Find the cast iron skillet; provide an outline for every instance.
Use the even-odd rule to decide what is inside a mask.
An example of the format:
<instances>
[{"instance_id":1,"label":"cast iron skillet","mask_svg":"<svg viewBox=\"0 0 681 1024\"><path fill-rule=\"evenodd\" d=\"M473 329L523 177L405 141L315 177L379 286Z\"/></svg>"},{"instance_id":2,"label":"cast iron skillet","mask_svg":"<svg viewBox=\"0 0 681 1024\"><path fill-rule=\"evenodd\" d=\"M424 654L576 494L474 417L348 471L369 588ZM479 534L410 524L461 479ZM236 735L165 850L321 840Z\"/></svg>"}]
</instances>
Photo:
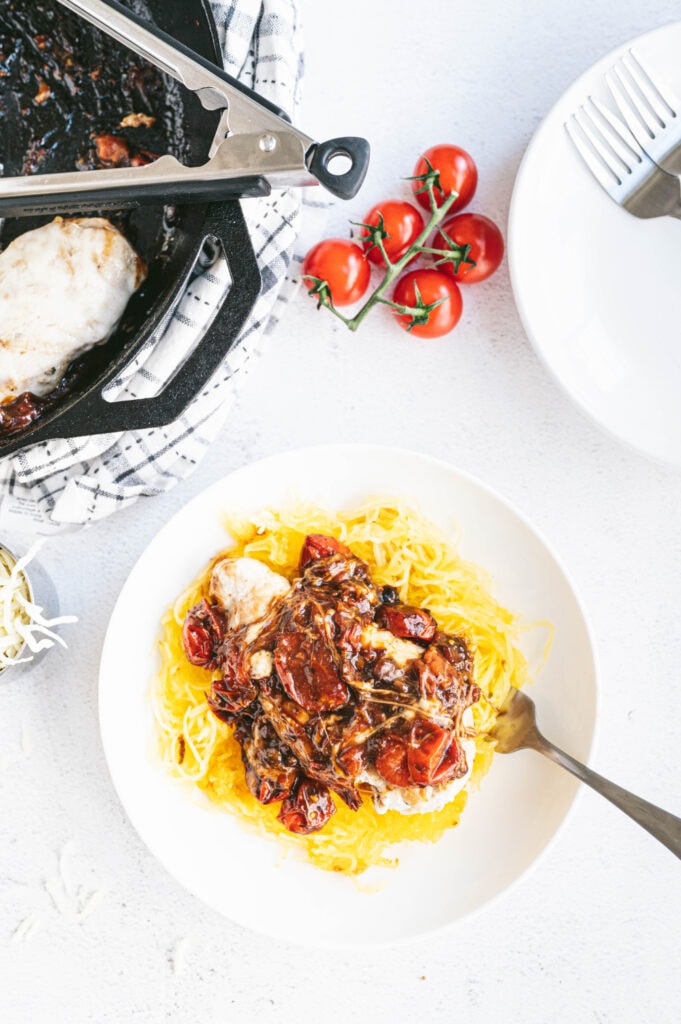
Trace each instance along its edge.
<instances>
[{"instance_id":1,"label":"cast iron skillet","mask_svg":"<svg viewBox=\"0 0 681 1024\"><path fill-rule=\"evenodd\" d=\"M175 420L213 374L237 338L260 292L261 278L239 203L232 201L199 206L187 205L164 211L162 207L143 207L121 217L121 226L150 267L146 283L132 299L115 334L81 361L72 386L34 422L10 436L0 437L0 457L43 440L157 427ZM188 282L208 237L218 241L228 261L232 282L229 293L198 345L157 397L109 402L102 397L102 388L115 377L149 339L163 331ZM163 125L166 149L190 165L203 162L218 125L219 113L206 111L194 96L155 76L156 85L165 91ZM157 26L214 63L222 62L209 0L126 0L126 6L153 19ZM114 69L111 78L113 95L120 97L119 83L114 80L121 66L121 48L48 0L3 0L8 6L0 21L13 19L15 10L28 10L37 28L28 46L40 45L40 14L48 13L46 28L55 28L55 18L64 19L70 40L76 37L85 54L84 63L105 54L104 67ZM73 169L73 155L65 142L46 153L53 136L51 127L36 143L45 171ZM83 127L79 112L79 90L74 91L72 108L63 112L69 124L55 126L55 137L81 139ZM6 95L2 98L3 138L14 140L28 120L25 109L12 129L12 111ZM51 218L6 221L3 231L3 245L22 232ZM10 164L23 159L23 172L32 171L24 153L10 151L13 141L3 154L6 173L22 173ZM68 74L68 52L58 52L57 94ZM43 112L34 103L28 113L38 118ZM125 58L143 68L143 62L123 51ZM108 115L107 104L96 99L103 115ZM49 38L59 38L59 25ZM6 63L14 54L1 53ZM53 108L48 116L60 116ZM119 111L122 118L129 108Z\"/></svg>"}]
</instances>

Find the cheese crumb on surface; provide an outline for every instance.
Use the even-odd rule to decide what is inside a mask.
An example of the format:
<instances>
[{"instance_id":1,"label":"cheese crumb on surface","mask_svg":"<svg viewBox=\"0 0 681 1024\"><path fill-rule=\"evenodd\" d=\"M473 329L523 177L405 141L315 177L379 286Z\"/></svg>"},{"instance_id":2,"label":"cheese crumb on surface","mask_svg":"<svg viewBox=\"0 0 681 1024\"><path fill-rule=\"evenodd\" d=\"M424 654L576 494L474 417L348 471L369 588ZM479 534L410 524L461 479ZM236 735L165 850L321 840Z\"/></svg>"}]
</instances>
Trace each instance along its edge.
<instances>
[{"instance_id":1,"label":"cheese crumb on surface","mask_svg":"<svg viewBox=\"0 0 681 1024\"><path fill-rule=\"evenodd\" d=\"M12 933L10 940L11 943L28 942L33 935L42 928L42 924L41 920L35 914L31 913L19 923Z\"/></svg>"},{"instance_id":2,"label":"cheese crumb on surface","mask_svg":"<svg viewBox=\"0 0 681 1024\"><path fill-rule=\"evenodd\" d=\"M75 844L74 840L68 840L59 852L57 858L57 875L46 879L43 884L46 891L50 897L55 908L60 915L76 923L81 923L89 917L99 904L104 896L100 889L88 890L84 884L76 884L73 879L73 869L72 860L75 849Z\"/></svg>"},{"instance_id":3,"label":"cheese crumb on surface","mask_svg":"<svg viewBox=\"0 0 681 1024\"><path fill-rule=\"evenodd\" d=\"M186 937L181 937L174 947L169 952L168 957L172 973L176 975L183 973L186 966L190 944L190 940Z\"/></svg>"}]
</instances>

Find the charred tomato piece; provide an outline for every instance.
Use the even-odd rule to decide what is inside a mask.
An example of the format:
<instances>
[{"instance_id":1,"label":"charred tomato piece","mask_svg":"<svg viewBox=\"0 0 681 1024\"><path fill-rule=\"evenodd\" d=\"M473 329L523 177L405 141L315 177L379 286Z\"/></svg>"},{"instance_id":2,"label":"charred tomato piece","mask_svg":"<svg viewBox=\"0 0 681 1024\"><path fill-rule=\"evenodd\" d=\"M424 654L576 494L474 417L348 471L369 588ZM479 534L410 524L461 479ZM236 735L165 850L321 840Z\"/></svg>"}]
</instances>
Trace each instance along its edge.
<instances>
[{"instance_id":1,"label":"charred tomato piece","mask_svg":"<svg viewBox=\"0 0 681 1024\"><path fill-rule=\"evenodd\" d=\"M98 159L104 164L119 167L128 166L130 161L130 151L129 146L125 138L108 133L103 133L95 137L95 146Z\"/></svg>"},{"instance_id":2,"label":"charred tomato piece","mask_svg":"<svg viewBox=\"0 0 681 1024\"><path fill-rule=\"evenodd\" d=\"M297 834L309 834L320 830L328 821L336 811L335 805L328 787L308 778L302 778L294 787L290 794L282 803L278 818L288 831Z\"/></svg>"},{"instance_id":3,"label":"charred tomato piece","mask_svg":"<svg viewBox=\"0 0 681 1024\"><path fill-rule=\"evenodd\" d=\"M24 428L38 418L46 405L46 401L41 399L29 392L23 392L14 398L0 403L0 431L7 433Z\"/></svg>"},{"instance_id":4,"label":"charred tomato piece","mask_svg":"<svg viewBox=\"0 0 681 1024\"><path fill-rule=\"evenodd\" d=\"M473 657L465 639L438 632L418 663L420 695L425 699L438 701L444 710L450 713L460 708L465 709L479 700L481 690L472 682L473 668Z\"/></svg>"},{"instance_id":5,"label":"charred tomato piece","mask_svg":"<svg viewBox=\"0 0 681 1024\"><path fill-rule=\"evenodd\" d=\"M418 718L414 723L411 732L408 754L409 775L412 785L420 786L437 785L465 775L467 767L465 755L453 733L431 722Z\"/></svg>"},{"instance_id":6,"label":"charred tomato piece","mask_svg":"<svg viewBox=\"0 0 681 1024\"><path fill-rule=\"evenodd\" d=\"M340 796L351 809L356 810L361 804L361 798L346 776L337 772L334 767L332 755L335 732L332 716L312 716L286 694L277 680L268 679L260 682L259 702L277 734L284 744L291 749L305 775L327 786ZM320 747L319 741L322 736L324 741Z\"/></svg>"},{"instance_id":7,"label":"charred tomato piece","mask_svg":"<svg viewBox=\"0 0 681 1024\"><path fill-rule=\"evenodd\" d=\"M321 534L311 534L306 536L301 552L299 565L301 569L313 561L335 554L340 554L346 557L352 557L352 553L348 547L334 537Z\"/></svg>"},{"instance_id":8,"label":"charred tomato piece","mask_svg":"<svg viewBox=\"0 0 681 1024\"><path fill-rule=\"evenodd\" d=\"M350 696L350 690L340 677L333 655L327 642L321 635L310 631L306 633L283 633L279 635L274 654L274 660L276 671L283 688L289 697L311 714L334 710L346 704Z\"/></svg>"},{"instance_id":9,"label":"charred tomato piece","mask_svg":"<svg viewBox=\"0 0 681 1024\"><path fill-rule=\"evenodd\" d=\"M408 763L408 737L399 733L395 730L387 730L378 736L374 742L374 756L376 771L389 785L401 788L408 787L410 783Z\"/></svg>"},{"instance_id":10,"label":"charred tomato piece","mask_svg":"<svg viewBox=\"0 0 681 1024\"><path fill-rule=\"evenodd\" d=\"M374 742L375 769L388 784L400 788L436 785L463 776L467 769L466 758L453 733L427 720L417 718L406 727L389 729L377 736Z\"/></svg>"},{"instance_id":11,"label":"charred tomato piece","mask_svg":"<svg viewBox=\"0 0 681 1024\"><path fill-rule=\"evenodd\" d=\"M213 711L221 718L221 713L231 716L250 706L258 695L258 690L249 673L248 666L248 653L235 635L227 635L218 652L218 666L222 673L222 678L212 681L211 690L208 702Z\"/></svg>"},{"instance_id":12,"label":"charred tomato piece","mask_svg":"<svg viewBox=\"0 0 681 1024\"><path fill-rule=\"evenodd\" d=\"M191 664L213 670L217 663L217 652L225 631L225 626L223 614L217 605L211 605L203 598L199 603L192 607L186 615L182 632L182 641L185 654Z\"/></svg>"},{"instance_id":13,"label":"charred tomato piece","mask_svg":"<svg viewBox=\"0 0 681 1024\"><path fill-rule=\"evenodd\" d=\"M429 643L434 637L437 630L437 624L434 618L427 610L405 605L387 605L383 604L376 613L376 622L397 637Z\"/></svg>"},{"instance_id":14,"label":"charred tomato piece","mask_svg":"<svg viewBox=\"0 0 681 1024\"><path fill-rule=\"evenodd\" d=\"M290 748L283 744L264 714L260 713L252 717L241 715L235 730L235 736L241 747L247 785L250 791L260 803L267 804L284 799L288 796L299 775L299 765Z\"/></svg>"},{"instance_id":15,"label":"charred tomato piece","mask_svg":"<svg viewBox=\"0 0 681 1024\"><path fill-rule=\"evenodd\" d=\"M360 745L350 745L339 751L336 757L336 762L347 775L352 779L356 779L367 765L366 751L364 746Z\"/></svg>"}]
</instances>

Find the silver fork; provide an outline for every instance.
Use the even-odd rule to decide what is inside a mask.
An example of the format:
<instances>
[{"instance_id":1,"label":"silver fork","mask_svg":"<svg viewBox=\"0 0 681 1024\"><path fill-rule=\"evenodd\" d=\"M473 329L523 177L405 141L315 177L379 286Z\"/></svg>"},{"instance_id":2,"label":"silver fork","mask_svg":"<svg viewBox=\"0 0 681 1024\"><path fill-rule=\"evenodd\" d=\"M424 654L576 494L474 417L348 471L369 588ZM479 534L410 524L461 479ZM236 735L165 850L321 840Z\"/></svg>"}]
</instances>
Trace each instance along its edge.
<instances>
[{"instance_id":1,"label":"silver fork","mask_svg":"<svg viewBox=\"0 0 681 1024\"><path fill-rule=\"evenodd\" d=\"M634 216L646 219L667 215L681 219L681 188L678 178L664 171L646 154L623 122L592 96L565 124L567 133L590 171L610 197Z\"/></svg>"},{"instance_id":2,"label":"silver fork","mask_svg":"<svg viewBox=\"0 0 681 1024\"><path fill-rule=\"evenodd\" d=\"M623 118L641 147L660 168L672 174L681 175L681 102L667 85L663 87L653 79L633 50L629 50L605 76L606 82Z\"/></svg>"},{"instance_id":3,"label":"silver fork","mask_svg":"<svg viewBox=\"0 0 681 1024\"><path fill-rule=\"evenodd\" d=\"M493 732L496 742L496 750L501 753L511 753L519 749L530 748L546 756L602 795L645 829L681 859L681 819L637 796L599 775L557 747L543 736L536 725L534 702L523 691L515 691L512 698L497 719Z\"/></svg>"}]
</instances>

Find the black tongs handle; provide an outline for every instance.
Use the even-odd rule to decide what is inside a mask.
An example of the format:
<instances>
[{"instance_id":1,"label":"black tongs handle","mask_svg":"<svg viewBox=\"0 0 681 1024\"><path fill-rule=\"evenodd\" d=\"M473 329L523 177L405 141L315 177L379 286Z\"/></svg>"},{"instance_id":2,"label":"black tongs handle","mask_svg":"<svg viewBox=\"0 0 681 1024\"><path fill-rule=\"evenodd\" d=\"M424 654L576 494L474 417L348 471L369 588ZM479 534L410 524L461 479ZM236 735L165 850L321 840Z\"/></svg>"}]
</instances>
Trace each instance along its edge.
<instances>
[{"instance_id":1,"label":"black tongs handle","mask_svg":"<svg viewBox=\"0 0 681 1024\"><path fill-rule=\"evenodd\" d=\"M367 172L370 154L370 147L368 141L359 137L343 137L316 144L308 153L307 168L323 186L334 195L343 199L351 199L356 195L363 182ZM340 173L334 173L330 166L336 159L350 160L350 165Z\"/></svg>"}]
</instances>

